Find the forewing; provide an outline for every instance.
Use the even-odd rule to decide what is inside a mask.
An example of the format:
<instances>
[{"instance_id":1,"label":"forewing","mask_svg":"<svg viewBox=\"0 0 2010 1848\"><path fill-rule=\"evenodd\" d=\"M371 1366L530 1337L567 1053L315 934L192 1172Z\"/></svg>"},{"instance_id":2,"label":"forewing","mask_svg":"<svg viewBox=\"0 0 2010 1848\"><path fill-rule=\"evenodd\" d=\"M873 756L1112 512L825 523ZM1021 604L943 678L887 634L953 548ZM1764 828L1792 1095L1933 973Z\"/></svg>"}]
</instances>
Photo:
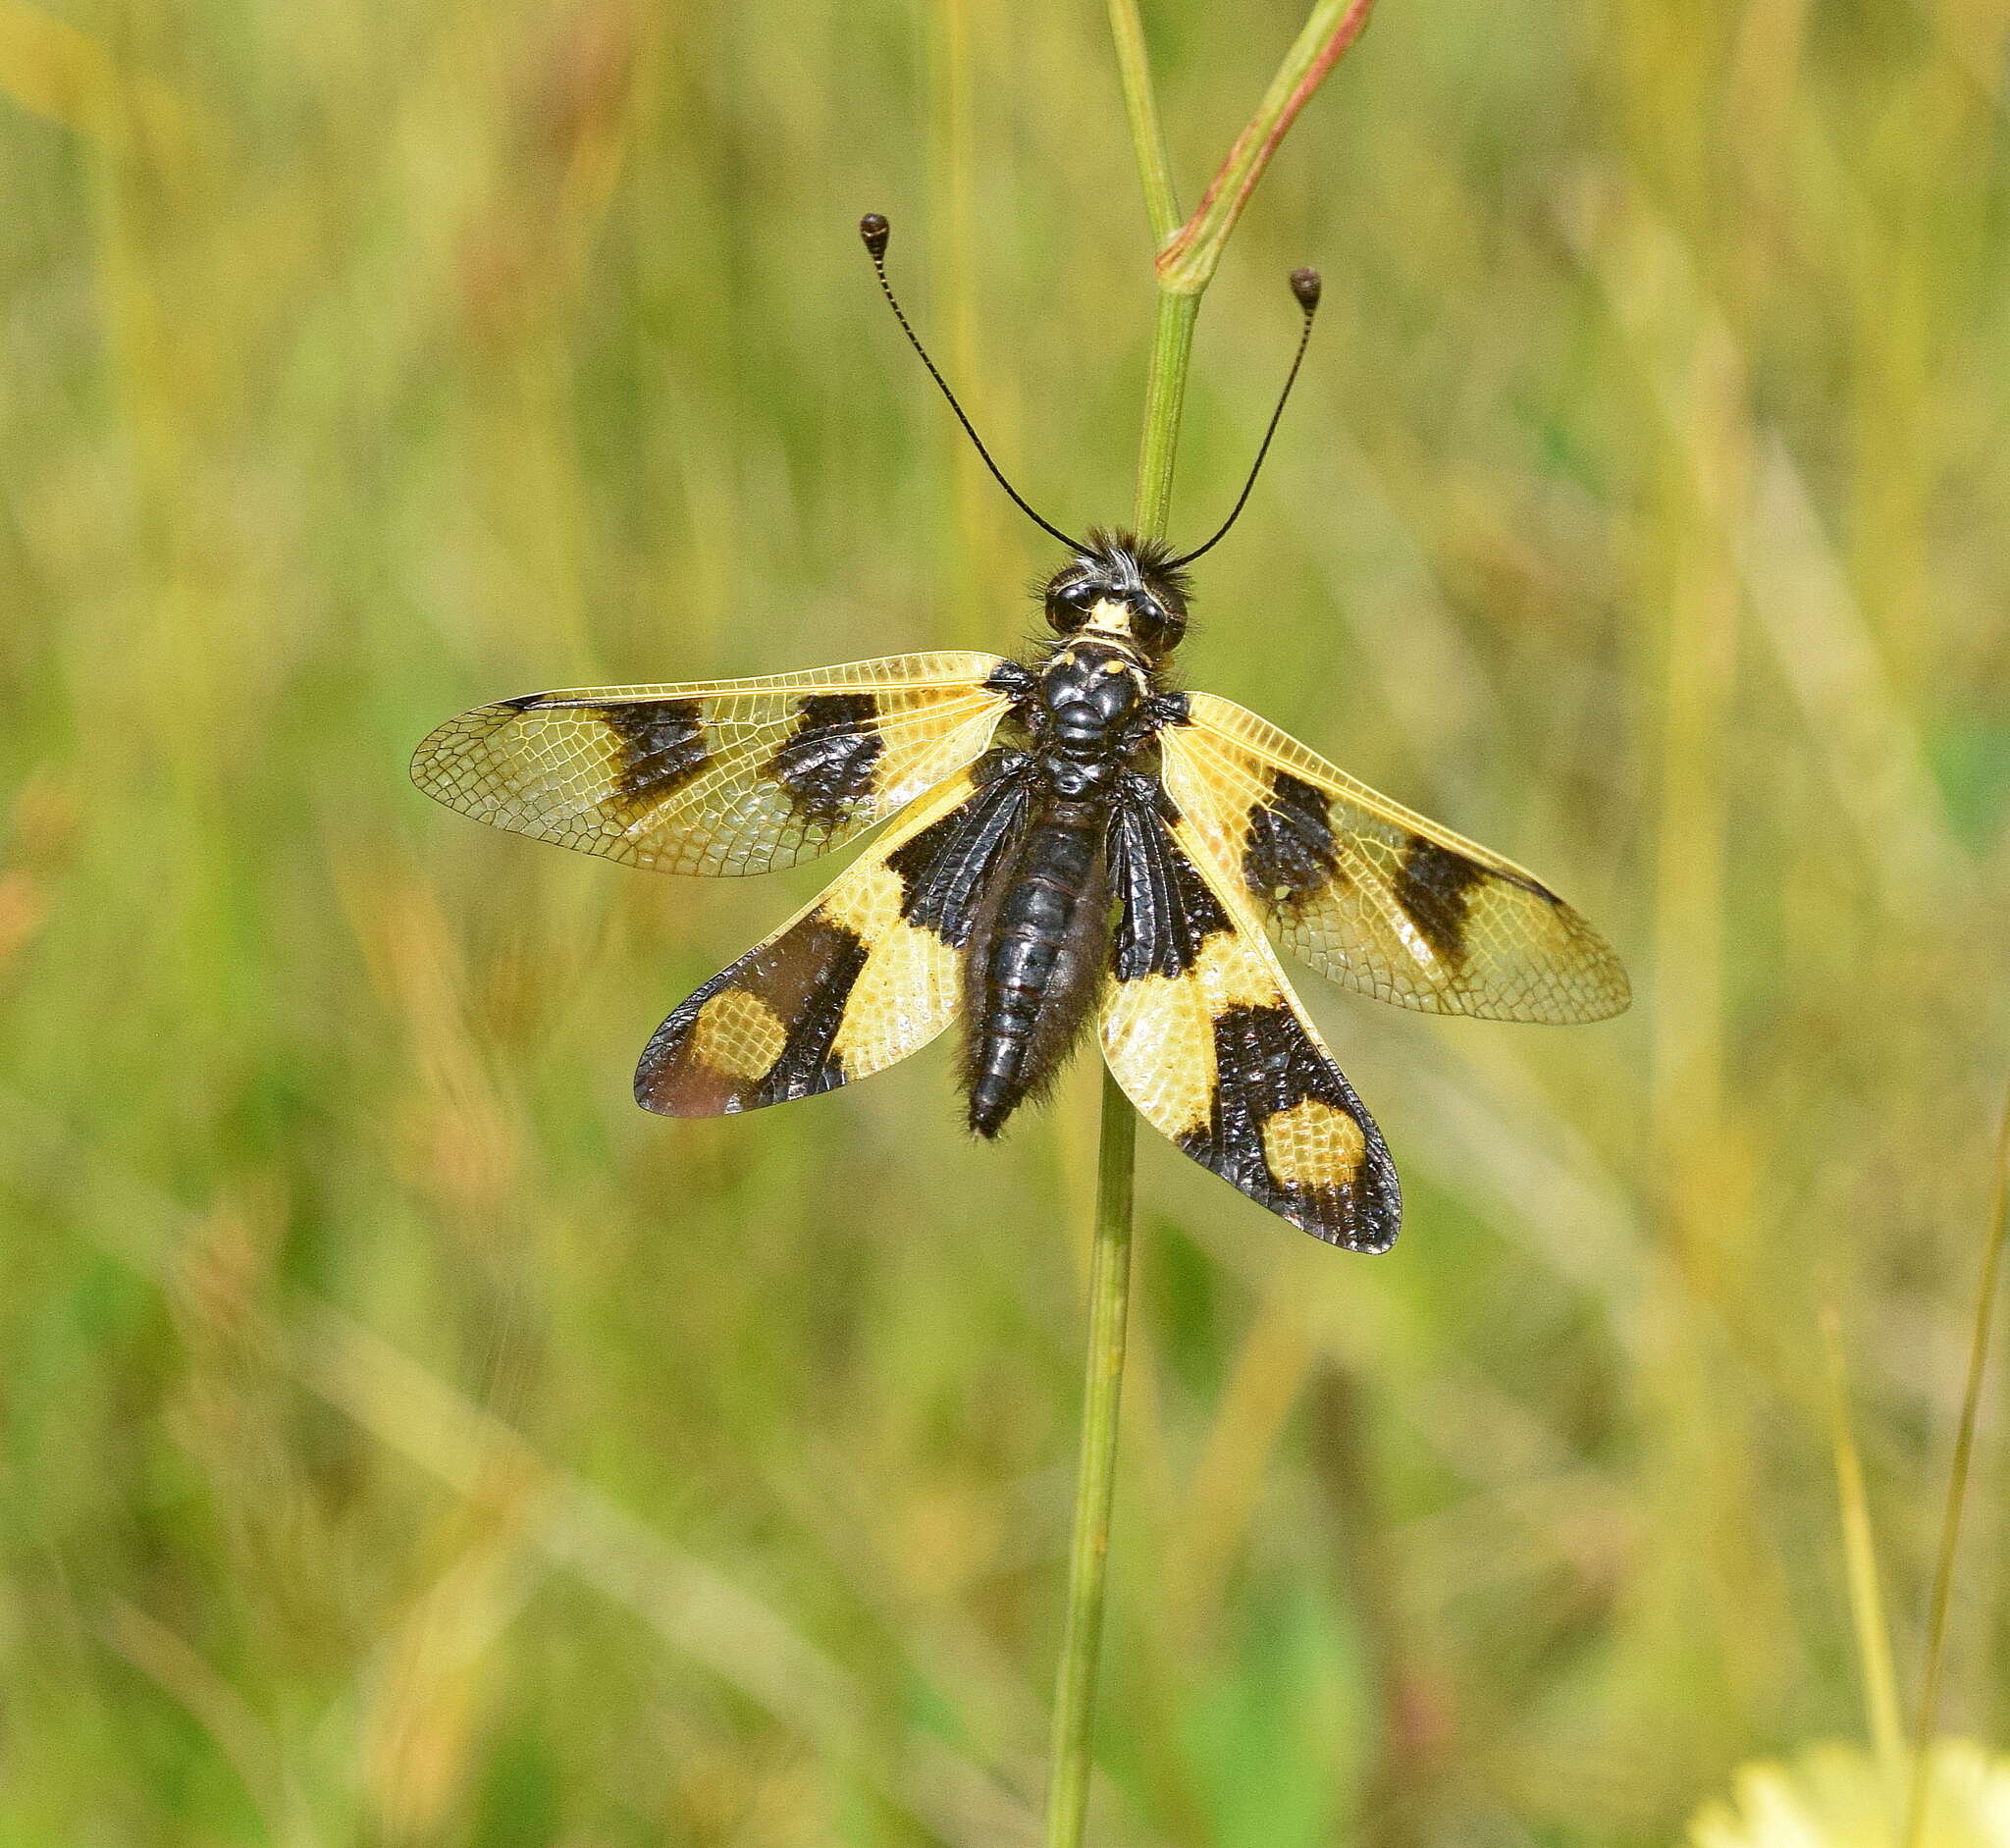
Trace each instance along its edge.
<instances>
[{"instance_id":1,"label":"forewing","mask_svg":"<svg viewBox=\"0 0 2010 1848\"><path fill-rule=\"evenodd\" d=\"M673 1117L730 1114L822 1092L883 1068L925 1045L949 1025L962 1001L961 948L997 854L1020 820L1025 797L1018 784L979 785L966 771L921 802L799 916L706 984L675 1010L653 1036L636 1072L636 1098L645 1108Z\"/></svg>"},{"instance_id":2,"label":"forewing","mask_svg":"<svg viewBox=\"0 0 2010 1848\"><path fill-rule=\"evenodd\" d=\"M1186 1153L1272 1211L1325 1241L1368 1253L1388 1250L1398 1233L1402 1203L1395 1168L1377 1128L1304 1015L1243 897L1224 882L1149 809L1131 807L1121 815L1113 845L1118 921L1100 1019L1104 1055L1113 1075L1139 1113Z\"/></svg>"},{"instance_id":3,"label":"forewing","mask_svg":"<svg viewBox=\"0 0 2010 1848\"><path fill-rule=\"evenodd\" d=\"M543 693L481 707L440 726L420 746L411 764L414 782L437 801L490 824L637 866L674 872L718 875L754 874L815 857L879 821L979 756L1007 701L984 683L1004 664L997 657L974 653L929 653L738 681Z\"/></svg>"},{"instance_id":4,"label":"forewing","mask_svg":"<svg viewBox=\"0 0 2010 1848\"><path fill-rule=\"evenodd\" d=\"M1288 947L1331 978L1381 999L1424 1011L1529 1022L1569 1023L1600 1020L1624 1010L1631 996L1626 975L1613 951L1587 922L1527 871L1359 784L1254 713L1215 695L1190 695L1187 719L1160 729L1164 784L1199 850L1229 874Z\"/></svg>"}]
</instances>

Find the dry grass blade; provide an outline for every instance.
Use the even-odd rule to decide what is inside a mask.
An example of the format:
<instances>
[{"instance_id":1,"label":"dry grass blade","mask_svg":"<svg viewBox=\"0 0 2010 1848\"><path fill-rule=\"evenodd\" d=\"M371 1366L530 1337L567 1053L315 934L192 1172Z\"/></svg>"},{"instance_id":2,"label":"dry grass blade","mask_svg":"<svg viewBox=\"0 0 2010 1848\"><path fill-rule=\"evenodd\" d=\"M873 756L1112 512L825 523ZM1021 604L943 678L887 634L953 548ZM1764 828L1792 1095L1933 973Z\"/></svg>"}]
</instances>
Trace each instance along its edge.
<instances>
[{"instance_id":1,"label":"dry grass blade","mask_svg":"<svg viewBox=\"0 0 2010 1848\"><path fill-rule=\"evenodd\" d=\"M1831 1436L1843 1528L1850 1600L1870 1732L1885 1783L1888 1820L1895 1824L1900 1818L1900 1794L1904 1788L1905 1749L1887 1625L1861 1460L1852 1425L1839 1319L1832 1308L1825 1306L1822 1321Z\"/></svg>"},{"instance_id":2,"label":"dry grass blade","mask_svg":"<svg viewBox=\"0 0 2010 1848\"><path fill-rule=\"evenodd\" d=\"M2010 1228L2010 1094L2006 1094L1997 1141L1994 1197L1978 1289L1968 1368L1930 1608L1927 1657L1915 1732L1915 1763L1907 1803L1903 1848L1918 1848L1927 1828L1931 1756L1936 1730L1954 1573L1989 1346L2001 1259Z\"/></svg>"}]
</instances>

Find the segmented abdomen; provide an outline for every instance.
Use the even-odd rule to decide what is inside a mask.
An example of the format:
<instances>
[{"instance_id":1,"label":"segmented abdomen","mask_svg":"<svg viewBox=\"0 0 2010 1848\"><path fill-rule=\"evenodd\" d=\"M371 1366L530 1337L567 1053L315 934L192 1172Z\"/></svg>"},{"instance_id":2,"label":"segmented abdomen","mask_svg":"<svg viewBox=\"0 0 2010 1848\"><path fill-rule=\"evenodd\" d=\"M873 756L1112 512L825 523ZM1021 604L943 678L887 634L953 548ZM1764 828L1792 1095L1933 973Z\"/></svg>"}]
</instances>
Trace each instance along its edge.
<instances>
[{"instance_id":1,"label":"segmented abdomen","mask_svg":"<svg viewBox=\"0 0 2010 1848\"><path fill-rule=\"evenodd\" d=\"M972 944L967 1082L971 1126L979 1135L993 1135L1017 1105L1053 1076L1089 1010L1106 956L1109 899L1104 850L1106 812L1101 802L1052 800L1021 842L994 916Z\"/></svg>"}]
</instances>

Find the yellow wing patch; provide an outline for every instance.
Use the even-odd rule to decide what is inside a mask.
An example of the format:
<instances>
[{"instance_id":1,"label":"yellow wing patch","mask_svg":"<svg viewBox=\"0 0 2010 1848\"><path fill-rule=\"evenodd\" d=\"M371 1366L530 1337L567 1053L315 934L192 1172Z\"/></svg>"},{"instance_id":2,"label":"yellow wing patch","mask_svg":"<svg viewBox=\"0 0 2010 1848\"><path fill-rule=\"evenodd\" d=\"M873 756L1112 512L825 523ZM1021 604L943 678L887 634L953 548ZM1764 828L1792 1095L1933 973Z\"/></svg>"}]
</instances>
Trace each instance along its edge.
<instances>
[{"instance_id":1,"label":"yellow wing patch","mask_svg":"<svg viewBox=\"0 0 2010 1848\"><path fill-rule=\"evenodd\" d=\"M1310 1097L1266 1118L1260 1129L1265 1166L1282 1187L1304 1189L1328 1185L1336 1175L1351 1181L1366 1151L1366 1139L1360 1128L1346 1111Z\"/></svg>"},{"instance_id":2,"label":"yellow wing patch","mask_svg":"<svg viewBox=\"0 0 2010 1848\"><path fill-rule=\"evenodd\" d=\"M1101 1044L1111 1072L1136 1107L1162 1134L1176 1141L1205 1130L1214 1106L1216 1080L1211 1004L1196 976L1192 972L1173 977L1154 974L1127 983L1111 978L1105 985L1101 1019Z\"/></svg>"},{"instance_id":3,"label":"yellow wing patch","mask_svg":"<svg viewBox=\"0 0 2010 1848\"><path fill-rule=\"evenodd\" d=\"M724 988L700 1007L693 1024L691 1037L692 1055L698 1062L731 1078L752 1081L763 1079L780 1058L787 1044L787 1027L762 997L741 988Z\"/></svg>"},{"instance_id":4,"label":"yellow wing patch","mask_svg":"<svg viewBox=\"0 0 2010 1848\"><path fill-rule=\"evenodd\" d=\"M728 876L761 872L815 857L883 819L971 763L983 751L1008 701L985 684L1003 663L991 655L944 652L894 657L787 675L722 682L591 689L532 695L477 709L442 725L419 746L411 767L417 786L450 808L497 826L636 866L674 872Z\"/></svg>"}]
</instances>

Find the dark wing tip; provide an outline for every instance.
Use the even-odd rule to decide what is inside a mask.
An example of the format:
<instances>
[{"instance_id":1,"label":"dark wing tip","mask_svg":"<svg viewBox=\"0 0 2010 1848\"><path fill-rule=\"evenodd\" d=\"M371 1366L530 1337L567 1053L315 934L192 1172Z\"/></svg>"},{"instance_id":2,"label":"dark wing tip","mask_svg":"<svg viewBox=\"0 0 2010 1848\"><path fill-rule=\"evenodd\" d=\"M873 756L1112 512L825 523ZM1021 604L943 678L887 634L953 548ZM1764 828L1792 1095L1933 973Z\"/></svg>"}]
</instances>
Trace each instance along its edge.
<instances>
[{"instance_id":1,"label":"dark wing tip","mask_svg":"<svg viewBox=\"0 0 2010 1848\"><path fill-rule=\"evenodd\" d=\"M675 1009L653 1032L639 1059L633 1080L633 1098L640 1107L657 1115L674 1116L682 1114L667 1097L665 1081L677 1050L687 1035L692 1020L714 983L709 983Z\"/></svg>"},{"instance_id":2,"label":"dark wing tip","mask_svg":"<svg viewBox=\"0 0 2010 1848\"><path fill-rule=\"evenodd\" d=\"M1400 1183L1393 1162L1385 1148L1373 1146L1352 1184L1290 1192L1274 1203L1274 1210L1307 1234L1337 1247L1368 1255L1380 1255L1391 1250L1401 1232L1402 1206Z\"/></svg>"}]
</instances>

